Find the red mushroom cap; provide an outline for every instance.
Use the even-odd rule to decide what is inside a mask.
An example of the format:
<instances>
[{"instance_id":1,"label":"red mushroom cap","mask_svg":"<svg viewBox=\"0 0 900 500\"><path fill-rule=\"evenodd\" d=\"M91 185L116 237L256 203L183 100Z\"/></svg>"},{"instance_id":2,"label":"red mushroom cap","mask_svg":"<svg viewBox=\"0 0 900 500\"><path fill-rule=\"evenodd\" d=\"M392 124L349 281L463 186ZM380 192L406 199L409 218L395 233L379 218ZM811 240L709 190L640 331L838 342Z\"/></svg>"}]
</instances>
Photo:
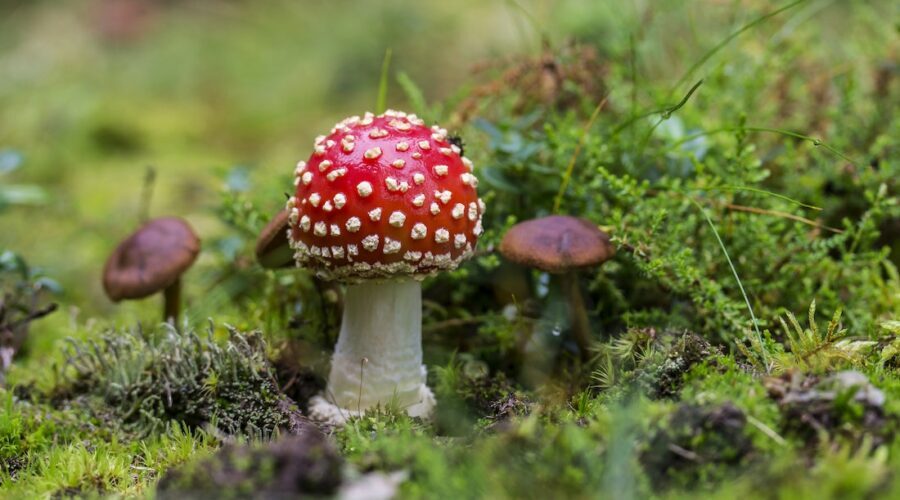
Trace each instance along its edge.
<instances>
[{"instance_id":1,"label":"red mushroom cap","mask_svg":"<svg viewBox=\"0 0 900 500\"><path fill-rule=\"evenodd\" d=\"M436 126L429 128L416 116L390 110L378 116L351 117L337 124L328 136L317 137L309 161L299 163L295 172L296 194L288 201L287 209L290 213L290 240L297 264L316 270L319 277L352 282L397 277L422 278L440 271L452 269L471 254L482 231L483 202L476 195L477 178L472 174L472 164L448 138L446 130Z\"/></svg>"}]
</instances>

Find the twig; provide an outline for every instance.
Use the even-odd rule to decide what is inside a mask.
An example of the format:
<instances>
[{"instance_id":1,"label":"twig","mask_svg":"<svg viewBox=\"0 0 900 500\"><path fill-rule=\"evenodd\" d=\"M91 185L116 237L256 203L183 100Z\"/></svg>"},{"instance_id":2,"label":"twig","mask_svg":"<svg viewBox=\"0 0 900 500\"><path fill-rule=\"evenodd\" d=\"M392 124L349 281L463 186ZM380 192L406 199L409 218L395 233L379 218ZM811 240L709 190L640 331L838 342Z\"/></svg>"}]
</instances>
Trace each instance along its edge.
<instances>
[{"instance_id":1,"label":"twig","mask_svg":"<svg viewBox=\"0 0 900 500\"><path fill-rule=\"evenodd\" d=\"M601 100L584 126L581 136L577 145L568 164L555 200L554 205L553 212L558 213L561 205L562 199L566 191L572 175L576 161L585 142L589 132L600 112L605 105L609 97L608 95Z\"/></svg>"},{"instance_id":2,"label":"twig","mask_svg":"<svg viewBox=\"0 0 900 500\"><path fill-rule=\"evenodd\" d=\"M436 322L423 327L423 332L433 333L433 332L456 327L482 323L486 318L482 316L475 316L477 317L461 318L457 318Z\"/></svg>"},{"instance_id":3,"label":"twig","mask_svg":"<svg viewBox=\"0 0 900 500\"><path fill-rule=\"evenodd\" d=\"M23 318L16 321L7 326L10 329L15 329L27 323L46 316L58 309L57 303L52 303L41 309L31 312Z\"/></svg>"},{"instance_id":4,"label":"twig","mask_svg":"<svg viewBox=\"0 0 900 500\"><path fill-rule=\"evenodd\" d=\"M782 211L764 209L750 206L738 205L729 203L724 206L730 210L781 217L803 223L817 228L822 229L838 234L844 233L843 230L824 225L813 220Z\"/></svg>"}]
</instances>

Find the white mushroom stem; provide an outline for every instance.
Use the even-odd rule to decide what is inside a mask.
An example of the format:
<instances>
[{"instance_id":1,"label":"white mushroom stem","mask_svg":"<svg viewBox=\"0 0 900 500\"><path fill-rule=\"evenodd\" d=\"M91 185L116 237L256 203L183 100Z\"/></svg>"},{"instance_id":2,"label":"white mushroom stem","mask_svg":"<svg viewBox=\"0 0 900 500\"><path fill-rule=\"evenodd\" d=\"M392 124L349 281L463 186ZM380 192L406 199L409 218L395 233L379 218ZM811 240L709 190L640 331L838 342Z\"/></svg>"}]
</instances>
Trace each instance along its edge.
<instances>
[{"instance_id":1,"label":"white mushroom stem","mask_svg":"<svg viewBox=\"0 0 900 500\"><path fill-rule=\"evenodd\" d=\"M323 397L345 414L354 414L379 405L383 407L393 403L414 416L428 416L433 405L433 397L426 385L426 371L422 363L421 332L421 283L413 280L378 283L365 283L347 286L341 330L333 357L327 390Z\"/></svg>"}]
</instances>

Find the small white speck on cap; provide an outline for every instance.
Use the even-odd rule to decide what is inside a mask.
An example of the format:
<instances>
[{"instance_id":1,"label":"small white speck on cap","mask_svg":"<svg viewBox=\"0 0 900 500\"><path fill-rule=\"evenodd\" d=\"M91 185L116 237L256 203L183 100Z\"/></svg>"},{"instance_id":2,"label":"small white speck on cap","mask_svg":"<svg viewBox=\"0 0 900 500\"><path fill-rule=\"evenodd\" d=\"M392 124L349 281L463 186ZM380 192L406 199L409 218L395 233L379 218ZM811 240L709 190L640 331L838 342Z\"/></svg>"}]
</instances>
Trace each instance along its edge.
<instances>
[{"instance_id":1,"label":"small white speck on cap","mask_svg":"<svg viewBox=\"0 0 900 500\"><path fill-rule=\"evenodd\" d=\"M430 211L432 215L436 215L440 213L440 209L439 205L435 202L430 203Z\"/></svg>"},{"instance_id":2,"label":"small white speck on cap","mask_svg":"<svg viewBox=\"0 0 900 500\"><path fill-rule=\"evenodd\" d=\"M327 247L322 247L321 251L322 257L330 258L331 256L330 249Z\"/></svg>"},{"instance_id":3,"label":"small white speck on cap","mask_svg":"<svg viewBox=\"0 0 900 500\"><path fill-rule=\"evenodd\" d=\"M314 145L318 145L323 143L325 141L326 137L327 136L321 135L319 135L315 137L314 141Z\"/></svg>"},{"instance_id":4,"label":"small white speck on cap","mask_svg":"<svg viewBox=\"0 0 900 500\"><path fill-rule=\"evenodd\" d=\"M423 140L418 142L418 145L420 149L425 150L430 150L431 146L430 147L430 142L425 140Z\"/></svg>"},{"instance_id":5,"label":"small white speck on cap","mask_svg":"<svg viewBox=\"0 0 900 500\"><path fill-rule=\"evenodd\" d=\"M326 152L325 146L323 145L319 145L315 146L314 151L315 155L320 156L324 156Z\"/></svg>"},{"instance_id":6,"label":"small white speck on cap","mask_svg":"<svg viewBox=\"0 0 900 500\"><path fill-rule=\"evenodd\" d=\"M370 235L363 238L362 242L363 248L370 252L376 250L379 243L379 239L378 235Z\"/></svg>"},{"instance_id":7,"label":"small white speck on cap","mask_svg":"<svg viewBox=\"0 0 900 500\"><path fill-rule=\"evenodd\" d=\"M364 156L367 159L375 159L379 158L382 154L382 151L380 147L374 147L365 151Z\"/></svg>"},{"instance_id":8,"label":"small white speck on cap","mask_svg":"<svg viewBox=\"0 0 900 500\"><path fill-rule=\"evenodd\" d=\"M457 155L461 153L461 149L455 144L451 144L451 146L450 147L453 152L453 153L457 154Z\"/></svg>"},{"instance_id":9,"label":"small white speck on cap","mask_svg":"<svg viewBox=\"0 0 900 500\"><path fill-rule=\"evenodd\" d=\"M421 152L415 151L417 152L414 152L410 155L415 159L421 159L423 156Z\"/></svg>"},{"instance_id":10,"label":"small white speck on cap","mask_svg":"<svg viewBox=\"0 0 900 500\"><path fill-rule=\"evenodd\" d=\"M446 136L438 133L432 133L431 138L437 142L443 142L446 140Z\"/></svg>"},{"instance_id":11,"label":"small white speck on cap","mask_svg":"<svg viewBox=\"0 0 900 500\"><path fill-rule=\"evenodd\" d=\"M302 172L306 170L307 166L306 162L301 160L297 163L295 171L295 175L299 176Z\"/></svg>"},{"instance_id":12,"label":"small white speck on cap","mask_svg":"<svg viewBox=\"0 0 900 500\"><path fill-rule=\"evenodd\" d=\"M404 260L413 261L417 261L421 259L422 257L422 252L416 251L407 251L404 255Z\"/></svg>"},{"instance_id":13,"label":"small white speck on cap","mask_svg":"<svg viewBox=\"0 0 900 500\"><path fill-rule=\"evenodd\" d=\"M421 265L428 266L432 265L434 261L434 255L430 252L425 252L422 260L420 263Z\"/></svg>"},{"instance_id":14,"label":"small white speck on cap","mask_svg":"<svg viewBox=\"0 0 900 500\"><path fill-rule=\"evenodd\" d=\"M338 236L341 234L340 227L336 224L331 224L330 227L330 234L333 236Z\"/></svg>"},{"instance_id":15,"label":"small white speck on cap","mask_svg":"<svg viewBox=\"0 0 900 500\"><path fill-rule=\"evenodd\" d=\"M299 215L299 211L297 208L294 208L290 209L289 214L288 221L290 225L294 225L297 223Z\"/></svg>"},{"instance_id":16,"label":"small white speck on cap","mask_svg":"<svg viewBox=\"0 0 900 500\"><path fill-rule=\"evenodd\" d=\"M392 127L402 131L406 131L410 129L411 125L407 121L403 120L393 119L388 124Z\"/></svg>"},{"instance_id":17,"label":"small white speck on cap","mask_svg":"<svg viewBox=\"0 0 900 500\"><path fill-rule=\"evenodd\" d=\"M476 236L480 236L483 232L483 228L481 219L479 219L476 223L473 229L473 234Z\"/></svg>"},{"instance_id":18,"label":"small white speck on cap","mask_svg":"<svg viewBox=\"0 0 900 500\"><path fill-rule=\"evenodd\" d=\"M473 188L477 186L477 180L471 173L465 172L460 175L461 181L466 185L473 187Z\"/></svg>"},{"instance_id":19,"label":"small white speck on cap","mask_svg":"<svg viewBox=\"0 0 900 500\"><path fill-rule=\"evenodd\" d=\"M477 206L475 202L470 202L468 208L468 216L469 220L473 221L476 220L478 213Z\"/></svg>"},{"instance_id":20,"label":"small white speck on cap","mask_svg":"<svg viewBox=\"0 0 900 500\"><path fill-rule=\"evenodd\" d=\"M309 185L312 180L312 173L308 171L307 171L302 174L301 179L304 185Z\"/></svg>"},{"instance_id":21,"label":"small white speck on cap","mask_svg":"<svg viewBox=\"0 0 900 500\"><path fill-rule=\"evenodd\" d=\"M368 212L369 217L371 221L379 221L381 217L382 212L382 208L376 208Z\"/></svg>"},{"instance_id":22,"label":"small white speck on cap","mask_svg":"<svg viewBox=\"0 0 900 500\"><path fill-rule=\"evenodd\" d=\"M323 205L322 209L327 212L331 212L333 210L333 206L330 200L326 200L324 204Z\"/></svg>"},{"instance_id":23,"label":"small white speck on cap","mask_svg":"<svg viewBox=\"0 0 900 500\"><path fill-rule=\"evenodd\" d=\"M314 245L310 247L310 253L314 256L321 256L322 254L321 248L315 245Z\"/></svg>"},{"instance_id":24,"label":"small white speck on cap","mask_svg":"<svg viewBox=\"0 0 900 500\"><path fill-rule=\"evenodd\" d=\"M321 200L321 196L317 193L313 192L308 198L310 203L313 207L318 207Z\"/></svg>"},{"instance_id":25,"label":"small white speck on cap","mask_svg":"<svg viewBox=\"0 0 900 500\"><path fill-rule=\"evenodd\" d=\"M329 149L335 146L336 142L333 140L330 139L325 142L327 148Z\"/></svg>"},{"instance_id":26,"label":"small white speck on cap","mask_svg":"<svg viewBox=\"0 0 900 500\"><path fill-rule=\"evenodd\" d=\"M354 256L358 255L358 246L354 244L348 244L347 247L347 252L349 256Z\"/></svg>"},{"instance_id":27,"label":"small white speck on cap","mask_svg":"<svg viewBox=\"0 0 900 500\"><path fill-rule=\"evenodd\" d=\"M425 179L425 176L421 173L416 172L413 176L413 180L416 185L420 185L424 183Z\"/></svg>"},{"instance_id":28,"label":"small white speck on cap","mask_svg":"<svg viewBox=\"0 0 900 500\"><path fill-rule=\"evenodd\" d=\"M411 233L411 239L417 240L424 239L427 235L427 226L422 223L416 223L413 227Z\"/></svg>"},{"instance_id":29,"label":"small white speck on cap","mask_svg":"<svg viewBox=\"0 0 900 500\"><path fill-rule=\"evenodd\" d=\"M326 223L320 221L320 222L315 223L314 228L314 234L318 236L325 236L327 233L328 228Z\"/></svg>"},{"instance_id":30,"label":"small white speck on cap","mask_svg":"<svg viewBox=\"0 0 900 500\"><path fill-rule=\"evenodd\" d=\"M439 152L443 155L447 156L451 156L453 153L452 149L448 148L443 148L443 147L439 149Z\"/></svg>"},{"instance_id":31,"label":"small white speck on cap","mask_svg":"<svg viewBox=\"0 0 900 500\"><path fill-rule=\"evenodd\" d=\"M319 163L318 168L320 172L324 172L334 164L330 161L328 160L323 160Z\"/></svg>"},{"instance_id":32,"label":"small white speck on cap","mask_svg":"<svg viewBox=\"0 0 900 500\"><path fill-rule=\"evenodd\" d=\"M372 185L367 181L363 181L357 184L357 189L358 193L361 197L365 197L369 196L372 192Z\"/></svg>"},{"instance_id":33,"label":"small white speck on cap","mask_svg":"<svg viewBox=\"0 0 900 500\"><path fill-rule=\"evenodd\" d=\"M456 204L455 204L451 212L452 217L455 219L460 219L465 213L465 207L462 203L458 203Z\"/></svg>"},{"instance_id":34,"label":"small white speck on cap","mask_svg":"<svg viewBox=\"0 0 900 500\"><path fill-rule=\"evenodd\" d=\"M466 236L463 234L456 234L454 238L454 246L457 248L461 248L466 244L467 240Z\"/></svg>"},{"instance_id":35,"label":"small white speck on cap","mask_svg":"<svg viewBox=\"0 0 900 500\"><path fill-rule=\"evenodd\" d=\"M405 164L405 160L401 159L395 159L391 164L391 166L395 168L400 169L404 168Z\"/></svg>"},{"instance_id":36,"label":"small white speck on cap","mask_svg":"<svg viewBox=\"0 0 900 500\"><path fill-rule=\"evenodd\" d=\"M327 180L332 182L339 177L343 176L348 172L347 168L342 167L329 172L326 176Z\"/></svg>"},{"instance_id":37,"label":"small white speck on cap","mask_svg":"<svg viewBox=\"0 0 900 500\"><path fill-rule=\"evenodd\" d=\"M369 125L373 122L374 116L371 112L366 112L360 122L360 124L365 126Z\"/></svg>"},{"instance_id":38,"label":"small white speck on cap","mask_svg":"<svg viewBox=\"0 0 900 500\"><path fill-rule=\"evenodd\" d=\"M412 200L412 204L417 207L419 207L423 206L426 198L424 194L420 194L415 196L414 196Z\"/></svg>"},{"instance_id":39,"label":"small white speck on cap","mask_svg":"<svg viewBox=\"0 0 900 500\"><path fill-rule=\"evenodd\" d=\"M341 209L346 204L347 200L346 196L342 193L336 193L333 198L334 204L337 209Z\"/></svg>"},{"instance_id":40,"label":"small white speck on cap","mask_svg":"<svg viewBox=\"0 0 900 500\"><path fill-rule=\"evenodd\" d=\"M436 176L446 176L448 172L448 167L449 166L440 164L438 165L434 165L433 170Z\"/></svg>"},{"instance_id":41,"label":"small white speck on cap","mask_svg":"<svg viewBox=\"0 0 900 500\"><path fill-rule=\"evenodd\" d=\"M385 242L383 250L384 254L390 254L399 252L401 249L401 243L388 237L385 237Z\"/></svg>"},{"instance_id":42,"label":"small white speck on cap","mask_svg":"<svg viewBox=\"0 0 900 500\"><path fill-rule=\"evenodd\" d=\"M449 235L450 235L448 230L444 228L440 228L435 231L435 243L444 243L449 241Z\"/></svg>"},{"instance_id":43,"label":"small white speck on cap","mask_svg":"<svg viewBox=\"0 0 900 500\"><path fill-rule=\"evenodd\" d=\"M299 185L301 181L300 177L295 177L293 181L293 185L296 186L298 186Z\"/></svg>"},{"instance_id":44,"label":"small white speck on cap","mask_svg":"<svg viewBox=\"0 0 900 500\"><path fill-rule=\"evenodd\" d=\"M353 151L353 150L355 146L355 142L346 140L346 137L342 142L342 147L343 151L348 153Z\"/></svg>"},{"instance_id":45,"label":"small white speck on cap","mask_svg":"<svg viewBox=\"0 0 900 500\"><path fill-rule=\"evenodd\" d=\"M400 190L400 184L397 180L396 178L390 177L386 177L385 179L385 183L388 190L389 191L396 191Z\"/></svg>"},{"instance_id":46,"label":"small white speck on cap","mask_svg":"<svg viewBox=\"0 0 900 500\"><path fill-rule=\"evenodd\" d=\"M452 199L452 194L449 190L437 191L437 189L434 193L435 197L439 199L442 203L446 205Z\"/></svg>"},{"instance_id":47,"label":"small white speck on cap","mask_svg":"<svg viewBox=\"0 0 900 500\"><path fill-rule=\"evenodd\" d=\"M485 212L486 206L484 202L481 198L478 198L477 201L478 207L482 214Z\"/></svg>"},{"instance_id":48,"label":"small white speck on cap","mask_svg":"<svg viewBox=\"0 0 900 500\"><path fill-rule=\"evenodd\" d=\"M369 137L375 139L386 137L389 133L386 129L377 128L369 132Z\"/></svg>"},{"instance_id":49,"label":"small white speck on cap","mask_svg":"<svg viewBox=\"0 0 900 500\"><path fill-rule=\"evenodd\" d=\"M297 200L295 196L290 196L287 201L286 204L286 209L291 209L296 207L297 205Z\"/></svg>"},{"instance_id":50,"label":"small white speck on cap","mask_svg":"<svg viewBox=\"0 0 900 500\"><path fill-rule=\"evenodd\" d=\"M463 156L462 161L465 167L471 172L474 170L474 166L472 162L467 157Z\"/></svg>"},{"instance_id":51,"label":"small white speck on cap","mask_svg":"<svg viewBox=\"0 0 900 500\"><path fill-rule=\"evenodd\" d=\"M340 246L332 246L331 249L332 254L334 258L343 258L345 253L344 247Z\"/></svg>"},{"instance_id":52,"label":"small white speck on cap","mask_svg":"<svg viewBox=\"0 0 900 500\"><path fill-rule=\"evenodd\" d=\"M361 222L359 218L354 216L347 219L345 226L349 233L354 233L360 230Z\"/></svg>"},{"instance_id":53,"label":"small white speck on cap","mask_svg":"<svg viewBox=\"0 0 900 500\"><path fill-rule=\"evenodd\" d=\"M405 141L402 141L397 143L395 147L397 151L404 152L408 150L409 148L409 143Z\"/></svg>"},{"instance_id":54,"label":"small white speck on cap","mask_svg":"<svg viewBox=\"0 0 900 500\"><path fill-rule=\"evenodd\" d=\"M390 214L389 219L389 224L395 227L401 227L405 224L406 216L402 211L395 211Z\"/></svg>"},{"instance_id":55,"label":"small white speck on cap","mask_svg":"<svg viewBox=\"0 0 900 500\"><path fill-rule=\"evenodd\" d=\"M303 215L300 220L300 225L301 229L305 232L308 232L310 228L311 223L310 219L307 215Z\"/></svg>"}]
</instances>

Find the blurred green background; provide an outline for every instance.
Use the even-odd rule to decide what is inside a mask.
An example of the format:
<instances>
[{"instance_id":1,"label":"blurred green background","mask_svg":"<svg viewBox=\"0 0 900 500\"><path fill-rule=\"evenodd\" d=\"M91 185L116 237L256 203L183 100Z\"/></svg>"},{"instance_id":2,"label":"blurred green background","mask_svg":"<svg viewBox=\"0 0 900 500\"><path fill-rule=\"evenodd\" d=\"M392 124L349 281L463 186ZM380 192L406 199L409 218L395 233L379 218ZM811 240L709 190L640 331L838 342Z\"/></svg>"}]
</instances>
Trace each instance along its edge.
<instances>
[{"instance_id":1,"label":"blurred green background","mask_svg":"<svg viewBox=\"0 0 900 500\"><path fill-rule=\"evenodd\" d=\"M374 108L381 64L386 48L393 51L388 106L404 109L406 99L392 76L406 72L432 103L464 92L473 83L473 70L486 62L539 53L544 39L557 46L572 38L598 46L599 55L628 53L633 42L640 78L673 84L691 63L744 22L786 3L760 0L644 1L551 0L423 2L401 1L179 1L93 0L62 2L0 2L0 148L23 165L0 181L41 186L47 193L46 201L0 211L0 247L16 251L64 285L64 304L77 306L85 317L106 316L123 323L153 316L159 305L153 300L115 307L103 295L99 278L104 260L116 243L138 225L144 174L151 165L157 173L149 215L179 215L188 219L207 242L228 232L215 214L226 178L241 185L263 211L278 211L290 186L295 161L307 157L313 137L343 117ZM858 2L811 1L789 13L779 30L742 41L740 64L760 64L771 55L765 44L782 37L807 38L811 52L826 54L835 71L852 71L897 56L892 2ZM185 295L199 317L215 312L215 303L200 301L212 283L188 277ZM630 98L650 105L655 97L613 90L609 108L625 108ZM866 29L866 37L855 37L841 29L852 15L854 29ZM623 80L628 68L612 66L609 81ZM729 48L717 56L720 62L738 50ZM462 130L477 142L478 130ZM202 273L205 254L193 274ZM812 19L817 29L802 29Z\"/></svg>"}]
</instances>

